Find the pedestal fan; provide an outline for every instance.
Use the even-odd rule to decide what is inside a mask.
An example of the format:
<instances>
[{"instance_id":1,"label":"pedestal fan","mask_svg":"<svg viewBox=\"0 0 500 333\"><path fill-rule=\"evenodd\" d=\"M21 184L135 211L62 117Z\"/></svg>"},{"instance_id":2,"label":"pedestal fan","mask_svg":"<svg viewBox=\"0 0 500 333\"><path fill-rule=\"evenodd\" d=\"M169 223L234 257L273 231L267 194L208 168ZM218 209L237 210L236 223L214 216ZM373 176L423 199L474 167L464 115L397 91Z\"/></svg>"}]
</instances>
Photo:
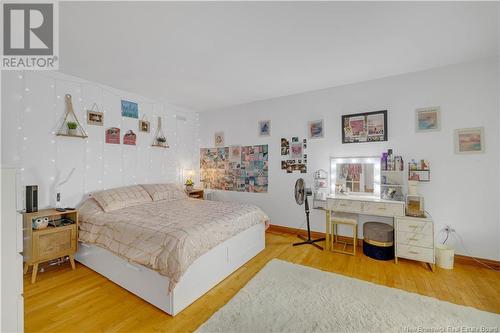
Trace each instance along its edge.
<instances>
[{"instance_id":1,"label":"pedestal fan","mask_svg":"<svg viewBox=\"0 0 500 333\"><path fill-rule=\"evenodd\" d=\"M309 216L310 210L309 212L308 196L312 195L311 189L305 187L305 181L300 177L295 184L295 191L294 189L295 201L300 205L305 204L305 210L307 225L307 238L299 234L298 237L305 241L301 242L292 244L295 246L307 244L310 244L322 250L324 248L314 243L325 240L325 238L315 239L316 240L311 239L310 225Z\"/></svg>"}]
</instances>

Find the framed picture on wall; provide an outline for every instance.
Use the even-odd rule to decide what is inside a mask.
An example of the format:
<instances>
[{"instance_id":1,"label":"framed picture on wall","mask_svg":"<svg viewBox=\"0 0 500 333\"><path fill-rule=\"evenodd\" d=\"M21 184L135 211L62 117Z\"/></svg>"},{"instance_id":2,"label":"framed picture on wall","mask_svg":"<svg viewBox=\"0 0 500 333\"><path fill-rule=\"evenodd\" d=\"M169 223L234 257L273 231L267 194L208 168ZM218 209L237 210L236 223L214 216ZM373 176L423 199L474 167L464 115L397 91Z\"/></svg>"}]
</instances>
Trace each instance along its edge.
<instances>
[{"instance_id":1,"label":"framed picture on wall","mask_svg":"<svg viewBox=\"0 0 500 333\"><path fill-rule=\"evenodd\" d=\"M263 121L259 121L258 126L258 132L259 136L270 136L271 132L271 124L270 120L265 120Z\"/></svg>"},{"instance_id":2,"label":"framed picture on wall","mask_svg":"<svg viewBox=\"0 0 500 333\"><path fill-rule=\"evenodd\" d=\"M387 110L382 110L380 111L343 115L341 119L342 125L342 143L355 143L376 142L387 141L388 136L387 121Z\"/></svg>"},{"instance_id":3,"label":"framed picture on wall","mask_svg":"<svg viewBox=\"0 0 500 333\"><path fill-rule=\"evenodd\" d=\"M103 112L96 111L92 110L87 110L87 124L92 125L103 126L104 115Z\"/></svg>"},{"instance_id":4,"label":"framed picture on wall","mask_svg":"<svg viewBox=\"0 0 500 333\"><path fill-rule=\"evenodd\" d=\"M139 111L138 110L138 104L134 102L125 100L121 100L121 109L122 117L127 117L134 118L138 119L138 115Z\"/></svg>"},{"instance_id":5,"label":"framed picture on wall","mask_svg":"<svg viewBox=\"0 0 500 333\"><path fill-rule=\"evenodd\" d=\"M323 120L316 120L314 121L309 121L308 124L308 135L310 139L323 138L324 136L324 124Z\"/></svg>"},{"instance_id":6,"label":"framed picture on wall","mask_svg":"<svg viewBox=\"0 0 500 333\"><path fill-rule=\"evenodd\" d=\"M223 147L224 145L224 132L216 132L214 135L214 141L215 147Z\"/></svg>"},{"instance_id":7,"label":"framed picture on wall","mask_svg":"<svg viewBox=\"0 0 500 333\"><path fill-rule=\"evenodd\" d=\"M416 132L420 132L439 131L441 127L440 107L430 107L426 108L422 108L416 109L415 114L415 120Z\"/></svg>"},{"instance_id":8,"label":"framed picture on wall","mask_svg":"<svg viewBox=\"0 0 500 333\"><path fill-rule=\"evenodd\" d=\"M465 154L482 153L485 151L484 132L484 127L476 127L478 128L473 128L455 129L455 153L460 154Z\"/></svg>"},{"instance_id":9,"label":"framed picture on wall","mask_svg":"<svg viewBox=\"0 0 500 333\"><path fill-rule=\"evenodd\" d=\"M140 132L144 132L149 133L150 131L150 122L145 120L139 120L139 130Z\"/></svg>"}]
</instances>

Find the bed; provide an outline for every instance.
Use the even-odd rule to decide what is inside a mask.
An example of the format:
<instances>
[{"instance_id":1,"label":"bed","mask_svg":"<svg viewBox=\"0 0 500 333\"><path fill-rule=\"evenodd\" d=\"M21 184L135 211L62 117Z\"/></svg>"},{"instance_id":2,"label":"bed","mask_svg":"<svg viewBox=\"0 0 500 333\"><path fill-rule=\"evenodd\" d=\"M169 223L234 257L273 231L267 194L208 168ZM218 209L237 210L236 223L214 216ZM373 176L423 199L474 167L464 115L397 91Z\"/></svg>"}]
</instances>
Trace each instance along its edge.
<instances>
[{"instance_id":1,"label":"bed","mask_svg":"<svg viewBox=\"0 0 500 333\"><path fill-rule=\"evenodd\" d=\"M171 315L177 314L265 248L265 228L268 221L267 215L255 206L228 202L210 201L188 198L181 188L173 184L149 184L131 186L92 193L92 195L79 206L79 249L76 257L78 261Z\"/></svg>"}]
</instances>

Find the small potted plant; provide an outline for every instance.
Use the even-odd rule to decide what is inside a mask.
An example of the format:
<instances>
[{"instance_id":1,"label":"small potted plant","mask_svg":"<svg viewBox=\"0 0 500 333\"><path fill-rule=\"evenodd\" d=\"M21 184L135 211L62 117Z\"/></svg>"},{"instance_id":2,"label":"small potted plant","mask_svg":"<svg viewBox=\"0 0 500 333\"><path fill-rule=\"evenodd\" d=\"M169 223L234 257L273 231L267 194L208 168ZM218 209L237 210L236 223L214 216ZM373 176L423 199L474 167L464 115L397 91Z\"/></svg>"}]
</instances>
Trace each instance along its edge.
<instances>
[{"instance_id":1,"label":"small potted plant","mask_svg":"<svg viewBox=\"0 0 500 333\"><path fill-rule=\"evenodd\" d=\"M67 122L67 125L68 129L67 134L71 136L76 136L77 134L77 126L78 126L76 122Z\"/></svg>"},{"instance_id":2,"label":"small potted plant","mask_svg":"<svg viewBox=\"0 0 500 333\"><path fill-rule=\"evenodd\" d=\"M165 145L167 140L166 139L165 137L161 136L159 137L157 137L156 140L157 145L163 146Z\"/></svg>"},{"instance_id":3,"label":"small potted plant","mask_svg":"<svg viewBox=\"0 0 500 333\"><path fill-rule=\"evenodd\" d=\"M194 187L194 183L193 180L189 179L187 179L185 183L186 189L187 192L191 192L192 191Z\"/></svg>"}]
</instances>

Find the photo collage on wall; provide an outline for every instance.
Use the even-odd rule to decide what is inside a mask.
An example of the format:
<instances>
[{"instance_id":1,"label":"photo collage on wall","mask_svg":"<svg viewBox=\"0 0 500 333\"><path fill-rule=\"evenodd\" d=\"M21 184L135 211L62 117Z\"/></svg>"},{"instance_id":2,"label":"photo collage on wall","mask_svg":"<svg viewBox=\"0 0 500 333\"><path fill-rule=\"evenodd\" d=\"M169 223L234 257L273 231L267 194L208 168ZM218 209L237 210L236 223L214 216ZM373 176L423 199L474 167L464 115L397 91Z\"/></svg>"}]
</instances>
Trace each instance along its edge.
<instances>
[{"instance_id":1,"label":"photo collage on wall","mask_svg":"<svg viewBox=\"0 0 500 333\"><path fill-rule=\"evenodd\" d=\"M268 191L268 145L258 145L254 146L239 146L208 148L200 148L200 178L206 188L230 191L264 193Z\"/></svg>"},{"instance_id":2,"label":"photo collage on wall","mask_svg":"<svg viewBox=\"0 0 500 333\"><path fill-rule=\"evenodd\" d=\"M281 169L288 173L292 173L295 171L302 173L307 173L307 154L304 152L307 148L307 139L305 138L301 140L297 137L292 137L291 142L286 138L281 138Z\"/></svg>"}]
</instances>

